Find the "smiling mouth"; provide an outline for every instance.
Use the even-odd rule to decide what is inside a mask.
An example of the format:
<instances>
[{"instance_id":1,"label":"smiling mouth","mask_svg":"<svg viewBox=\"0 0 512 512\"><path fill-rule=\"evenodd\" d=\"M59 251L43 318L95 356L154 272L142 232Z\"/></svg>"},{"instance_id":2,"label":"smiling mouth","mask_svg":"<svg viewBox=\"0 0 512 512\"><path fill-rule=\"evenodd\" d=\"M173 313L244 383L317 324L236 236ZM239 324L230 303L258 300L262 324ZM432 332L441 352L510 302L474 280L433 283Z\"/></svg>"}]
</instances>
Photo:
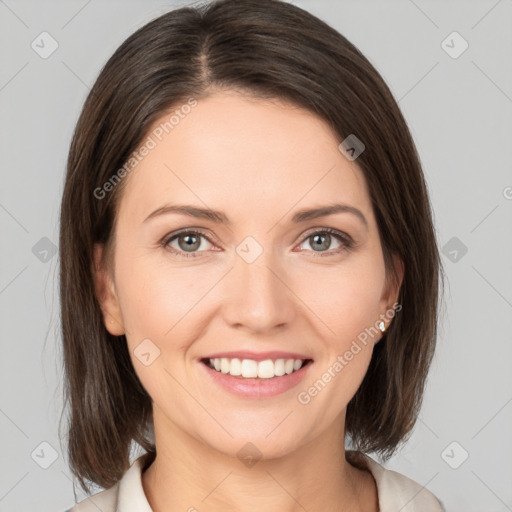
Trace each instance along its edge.
<instances>
[{"instance_id":1,"label":"smiling mouth","mask_svg":"<svg viewBox=\"0 0 512 512\"><path fill-rule=\"evenodd\" d=\"M295 373L314 361L311 359L281 359L257 361L249 359L238 359L218 358L214 359L204 358L200 361L213 371L244 379L266 379L277 378Z\"/></svg>"}]
</instances>

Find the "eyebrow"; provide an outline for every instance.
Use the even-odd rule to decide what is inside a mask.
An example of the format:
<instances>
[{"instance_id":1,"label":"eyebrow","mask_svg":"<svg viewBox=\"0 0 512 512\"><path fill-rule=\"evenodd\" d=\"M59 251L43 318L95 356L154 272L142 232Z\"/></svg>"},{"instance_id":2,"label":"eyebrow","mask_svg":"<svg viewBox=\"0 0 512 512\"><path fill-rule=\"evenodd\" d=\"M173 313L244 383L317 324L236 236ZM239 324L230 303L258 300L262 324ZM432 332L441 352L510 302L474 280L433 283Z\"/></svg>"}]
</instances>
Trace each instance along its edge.
<instances>
[{"instance_id":1,"label":"eyebrow","mask_svg":"<svg viewBox=\"0 0 512 512\"><path fill-rule=\"evenodd\" d=\"M205 219L220 224L230 225L231 223L226 214L220 211L184 204L182 205L176 204L174 205L165 205L152 212L143 222L147 221L158 216L171 213L184 215L196 218ZM349 205L341 203L302 210L297 211L293 216L291 220L295 224L338 213L349 213L355 215L365 226L368 230L368 222L361 210Z\"/></svg>"}]
</instances>

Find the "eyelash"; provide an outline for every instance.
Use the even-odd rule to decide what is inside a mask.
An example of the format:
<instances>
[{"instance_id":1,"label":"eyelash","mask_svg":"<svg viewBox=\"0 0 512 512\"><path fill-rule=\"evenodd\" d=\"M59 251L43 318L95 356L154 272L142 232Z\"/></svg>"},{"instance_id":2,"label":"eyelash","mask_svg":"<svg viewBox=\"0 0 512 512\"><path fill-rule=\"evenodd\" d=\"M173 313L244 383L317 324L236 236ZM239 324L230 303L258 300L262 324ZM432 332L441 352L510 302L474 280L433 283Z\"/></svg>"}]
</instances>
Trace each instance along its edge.
<instances>
[{"instance_id":1,"label":"eyelash","mask_svg":"<svg viewBox=\"0 0 512 512\"><path fill-rule=\"evenodd\" d=\"M317 234L329 233L333 236L345 246L333 251L322 251L318 253L317 251L309 251L316 253L313 257L320 257L333 256L350 250L354 245L353 239L347 234L331 228L323 228L307 234L299 245L301 245L309 238ZM213 243L205 234L200 231L186 229L176 233L172 233L164 238L161 242L161 246L172 253L181 256L179 257L192 258L199 257L203 251L201 251L194 253L188 253L184 251L179 251L169 246L172 241L181 235L186 234L200 235L206 239L209 243Z\"/></svg>"}]
</instances>

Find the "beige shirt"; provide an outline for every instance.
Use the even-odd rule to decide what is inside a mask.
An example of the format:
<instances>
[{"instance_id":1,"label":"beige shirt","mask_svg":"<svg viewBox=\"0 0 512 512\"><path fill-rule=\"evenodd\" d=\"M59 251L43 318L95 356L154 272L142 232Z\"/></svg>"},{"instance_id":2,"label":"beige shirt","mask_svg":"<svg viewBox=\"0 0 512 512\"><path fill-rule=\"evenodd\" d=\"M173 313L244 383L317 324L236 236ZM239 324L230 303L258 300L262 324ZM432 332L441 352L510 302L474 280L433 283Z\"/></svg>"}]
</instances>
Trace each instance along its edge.
<instances>
[{"instance_id":1,"label":"beige shirt","mask_svg":"<svg viewBox=\"0 0 512 512\"><path fill-rule=\"evenodd\" d=\"M385 468L366 454L351 451L346 454L357 458L372 474L377 485L379 512L445 512L444 506L432 493L418 483L399 473ZM117 484L110 488L85 499L66 512L128 512L152 512L142 486L141 474L146 454L136 459Z\"/></svg>"}]
</instances>

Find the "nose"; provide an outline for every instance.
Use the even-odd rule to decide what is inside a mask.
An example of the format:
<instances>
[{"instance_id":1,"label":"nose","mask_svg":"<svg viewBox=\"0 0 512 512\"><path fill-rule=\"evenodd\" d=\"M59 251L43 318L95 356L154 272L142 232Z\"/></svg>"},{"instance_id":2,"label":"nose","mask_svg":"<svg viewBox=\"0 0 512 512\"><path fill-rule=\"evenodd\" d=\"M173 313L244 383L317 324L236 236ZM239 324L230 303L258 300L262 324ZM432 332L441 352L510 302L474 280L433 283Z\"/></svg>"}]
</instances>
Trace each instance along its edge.
<instances>
[{"instance_id":1,"label":"nose","mask_svg":"<svg viewBox=\"0 0 512 512\"><path fill-rule=\"evenodd\" d=\"M267 333L282 329L291 323L297 311L296 297L290 287L289 278L282 265L278 263L272 255L272 251L264 250L255 261L249 262L236 254L234 260L234 267L224 281L223 294L223 312L226 322L232 327L239 329L245 329L250 332Z\"/></svg>"}]
</instances>

